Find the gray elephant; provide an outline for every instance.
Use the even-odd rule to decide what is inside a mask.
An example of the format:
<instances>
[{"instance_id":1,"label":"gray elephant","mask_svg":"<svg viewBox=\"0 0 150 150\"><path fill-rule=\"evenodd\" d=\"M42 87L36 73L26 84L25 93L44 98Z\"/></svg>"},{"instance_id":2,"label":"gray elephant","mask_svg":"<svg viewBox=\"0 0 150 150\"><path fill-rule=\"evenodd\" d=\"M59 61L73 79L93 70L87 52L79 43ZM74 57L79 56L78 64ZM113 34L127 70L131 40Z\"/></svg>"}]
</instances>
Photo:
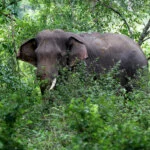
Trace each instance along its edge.
<instances>
[{"instance_id":1,"label":"gray elephant","mask_svg":"<svg viewBox=\"0 0 150 150\"><path fill-rule=\"evenodd\" d=\"M87 70L90 72L94 71L98 74L102 73L109 70L111 68L118 62L120 62L120 66L119 68L121 71L120 77L121 85L125 87L129 91L127 84L127 76L133 78L137 70L138 69L148 65L148 62L141 49L133 40L128 37L124 35L108 33L102 34L96 33L87 33L77 34L69 32L65 32L62 30L56 30L52 31L48 30L44 30L38 34L35 38L33 38L22 44L18 53L17 58L24 61L28 62L37 67L37 77L43 81L48 80L40 86L42 94L44 94L44 91L49 88L53 88L56 81L56 78L59 72L58 66L63 66L61 67L68 66L72 67L79 61L83 61L86 65ZM50 87L51 83L53 85Z\"/></svg>"}]
</instances>

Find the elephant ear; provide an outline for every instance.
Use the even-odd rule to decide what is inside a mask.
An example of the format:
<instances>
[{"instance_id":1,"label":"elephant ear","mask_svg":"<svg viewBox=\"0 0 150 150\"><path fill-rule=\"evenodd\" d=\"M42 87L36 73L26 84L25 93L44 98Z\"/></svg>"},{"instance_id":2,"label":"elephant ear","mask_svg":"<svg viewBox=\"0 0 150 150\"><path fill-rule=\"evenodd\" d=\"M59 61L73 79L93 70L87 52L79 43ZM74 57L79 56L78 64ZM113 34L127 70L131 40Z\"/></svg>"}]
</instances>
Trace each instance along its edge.
<instances>
[{"instance_id":1,"label":"elephant ear","mask_svg":"<svg viewBox=\"0 0 150 150\"><path fill-rule=\"evenodd\" d=\"M23 61L27 62L35 66L36 66L37 62L36 57L35 50L37 47L37 43L35 38L31 39L27 41L21 45L19 51L17 55L17 59L19 59Z\"/></svg>"},{"instance_id":2,"label":"elephant ear","mask_svg":"<svg viewBox=\"0 0 150 150\"><path fill-rule=\"evenodd\" d=\"M70 37L68 43L68 52L69 50L68 55L68 59L69 63L67 63L71 66L74 66L76 62L76 61L83 60L87 58L88 58L88 54L87 49L85 45L80 38L76 37Z\"/></svg>"}]
</instances>

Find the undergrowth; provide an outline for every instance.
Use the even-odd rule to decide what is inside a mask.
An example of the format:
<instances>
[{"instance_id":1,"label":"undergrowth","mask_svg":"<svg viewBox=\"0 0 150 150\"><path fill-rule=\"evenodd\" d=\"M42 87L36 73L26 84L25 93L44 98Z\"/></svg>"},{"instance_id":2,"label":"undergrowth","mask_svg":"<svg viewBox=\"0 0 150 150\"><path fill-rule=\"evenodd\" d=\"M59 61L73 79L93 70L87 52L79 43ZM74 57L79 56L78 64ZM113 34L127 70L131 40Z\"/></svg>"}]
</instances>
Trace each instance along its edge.
<instances>
[{"instance_id":1,"label":"undergrowth","mask_svg":"<svg viewBox=\"0 0 150 150\"><path fill-rule=\"evenodd\" d=\"M10 149L19 150L23 149L32 150L45 150L49 149L56 150L98 150L100 149L105 150L109 149L114 150L136 150L149 150L150 148L150 83L147 77L140 77L136 83L136 86L131 93L126 93L126 91L119 83L119 81L114 78L118 73L117 68L112 69L109 73L102 75L95 80L95 75L88 74L84 68L84 66L80 66L75 69L75 71L68 71L65 67L61 72L56 85L55 89L46 93L46 97L50 100L48 102L44 103L40 94L38 84L35 78L29 79L28 83L24 82L23 77L11 74L11 69L5 70L1 70L0 78L1 86L0 90L1 94L0 107L0 150L6 150ZM9 74L9 78L5 77ZM33 85L33 80L35 81Z\"/></svg>"}]
</instances>

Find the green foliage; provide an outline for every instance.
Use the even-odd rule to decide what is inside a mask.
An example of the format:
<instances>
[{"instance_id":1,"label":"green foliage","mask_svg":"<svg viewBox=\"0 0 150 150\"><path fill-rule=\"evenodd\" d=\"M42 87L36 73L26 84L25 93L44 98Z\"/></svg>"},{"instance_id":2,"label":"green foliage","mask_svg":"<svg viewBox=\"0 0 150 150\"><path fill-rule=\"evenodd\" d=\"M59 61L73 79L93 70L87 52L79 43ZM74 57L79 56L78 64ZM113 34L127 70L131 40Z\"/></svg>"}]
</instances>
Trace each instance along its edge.
<instances>
[{"instance_id":1,"label":"green foliage","mask_svg":"<svg viewBox=\"0 0 150 150\"><path fill-rule=\"evenodd\" d=\"M135 40L138 40L144 26L149 18L149 0L143 0L139 1L135 0L129 1L120 0L112 1L108 0L96 1L86 0L88 1L74 0L70 1L66 0L48 1L50 0L2 0L0 3L0 90L0 150L18 149L41 150L52 149L56 150L83 149L115 149L139 149L150 150L149 140L150 134L150 85L149 78L141 77L136 84L137 87L130 93L126 94L125 89L120 86L119 81L113 78L118 75L117 66L108 73L101 76L99 78L86 72L84 64L80 64L73 72L68 70L68 68L62 68L55 89L47 92L46 96L49 101L44 103L41 96L38 82L35 78L35 68L28 64L16 61L16 56L17 50L23 41L27 39L32 38L40 31L44 29L53 29L60 28L67 31L74 32L90 32L94 31L103 32L117 32L131 36L128 28L123 19L125 18L129 26ZM147 57L149 57L149 51L150 47L149 42L145 42L142 46ZM120 15L110 8L117 10L122 15Z\"/></svg>"},{"instance_id":2,"label":"green foliage","mask_svg":"<svg viewBox=\"0 0 150 150\"><path fill-rule=\"evenodd\" d=\"M150 131L149 132L150 117L149 113L150 105L149 106L150 101L149 85L147 88L145 77L138 82L135 86L142 87L136 89L131 93L127 95L128 99L124 99L125 89L120 87L117 80L113 78L117 73L117 67L109 73L105 75L101 76L99 80L94 81L92 76L85 74L84 69L80 66L78 71L73 73L72 72L64 75L63 77L68 77L66 82L60 81L56 87L56 91L49 93L50 100L54 100L53 104L62 106L64 102L68 104L65 107L65 113L66 121L69 126L69 130L73 131L73 135L70 137L72 142L66 145L67 149L76 149L74 150L83 149L94 149L92 150L101 149L150 149L149 141L149 137Z\"/></svg>"},{"instance_id":3,"label":"green foliage","mask_svg":"<svg viewBox=\"0 0 150 150\"><path fill-rule=\"evenodd\" d=\"M72 99L67 110L67 116L69 116L69 123L71 128L75 133L72 139L72 143L70 145L70 149L128 149L150 149L149 140L149 133L150 135L149 126L150 122L149 109L149 98L146 97L141 100L144 95L140 93L142 97L136 95L132 101L127 101L124 105L124 101L122 97L117 97L113 95L108 96L105 92L98 97L94 97L94 100L89 98L85 100L85 99L81 98L77 99Z\"/></svg>"},{"instance_id":4,"label":"green foliage","mask_svg":"<svg viewBox=\"0 0 150 150\"><path fill-rule=\"evenodd\" d=\"M150 130L149 132L150 117L149 113L150 105L150 94L149 92L150 86L144 83L146 78L145 76L137 83L139 88L135 89L132 93L128 93L128 99L124 99L125 89L120 86L114 76L118 75L117 68L111 70L109 74L105 74L95 81L93 75L87 75L84 64L80 64L73 72L64 69L61 71L62 75L60 76L55 90L48 92L46 96L50 99L50 103L44 104L41 103L41 99L34 85L30 84L25 86L20 86L21 89L16 90L15 93L9 91L10 96L5 99L1 100L0 107L1 105L1 125L0 132L4 134L0 139L3 146L6 142L3 138L10 137L12 138L7 138L7 143L10 142L9 146L11 146L11 141L13 141L13 146L18 141L18 145L23 144L25 149L94 149L150 149L149 138Z\"/></svg>"}]
</instances>

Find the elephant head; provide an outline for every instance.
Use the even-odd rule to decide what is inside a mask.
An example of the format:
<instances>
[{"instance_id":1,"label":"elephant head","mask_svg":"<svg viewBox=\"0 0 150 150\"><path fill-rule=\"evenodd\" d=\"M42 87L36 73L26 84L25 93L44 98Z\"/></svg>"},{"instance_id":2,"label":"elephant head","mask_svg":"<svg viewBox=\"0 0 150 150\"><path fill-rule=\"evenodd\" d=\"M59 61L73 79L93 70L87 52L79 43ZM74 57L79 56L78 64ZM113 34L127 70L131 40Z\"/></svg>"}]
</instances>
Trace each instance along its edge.
<instances>
[{"instance_id":1,"label":"elephant head","mask_svg":"<svg viewBox=\"0 0 150 150\"><path fill-rule=\"evenodd\" d=\"M45 31L40 32L36 37L29 40L22 44L18 53L17 58L24 61L29 63L37 67L37 72L36 76L42 81L44 81L40 86L42 94L44 94L44 91L50 87L57 80L55 79L59 73L59 67L61 66L63 67L67 65L72 66L75 64L76 60L83 60L87 58L88 56L87 50L83 40L81 36L72 33L61 31L63 30L56 30L52 31L48 30L43 30Z\"/></svg>"}]
</instances>

